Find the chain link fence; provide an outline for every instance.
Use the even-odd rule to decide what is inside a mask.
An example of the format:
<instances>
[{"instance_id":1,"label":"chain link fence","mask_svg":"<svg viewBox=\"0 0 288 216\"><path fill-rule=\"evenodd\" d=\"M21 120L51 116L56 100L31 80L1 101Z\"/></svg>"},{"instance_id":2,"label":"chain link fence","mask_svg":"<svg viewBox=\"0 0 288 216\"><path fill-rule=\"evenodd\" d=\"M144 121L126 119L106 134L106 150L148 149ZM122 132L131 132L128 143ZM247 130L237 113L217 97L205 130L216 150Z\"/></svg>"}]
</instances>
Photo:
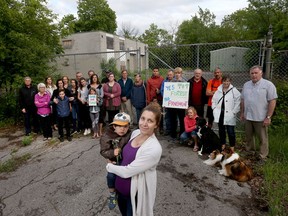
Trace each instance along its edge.
<instances>
[{"instance_id":1,"label":"chain link fence","mask_svg":"<svg viewBox=\"0 0 288 216\"><path fill-rule=\"evenodd\" d=\"M249 80L249 68L255 65L263 65L265 57L265 51L263 48L263 40L255 40L253 41L243 41L220 43L215 43L180 45L160 47L149 47L148 51L149 53L149 69L155 67L159 67L163 76L166 76L167 69L172 69L178 67L182 67L184 71L184 76L188 79L192 77L194 69L199 68L203 70L203 77L207 80L213 79L213 72L216 67L219 67L223 72L223 74L230 74L233 80L233 84L239 89L241 89L244 83Z\"/></svg>"},{"instance_id":2,"label":"chain link fence","mask_svg":"<svg viewBox=\"0 0 288 216\"><path fill-rule=\"evenodd\" d=\"M80 71L84 74L90 70L94 70L98 75L101 75L102 71L107 70L111 70L116 73L122 71L120 70L126 69L131 72L144 70L147 66L146 65L147 60L145 55L141 52L140 48L135 50L117 51L112 51L89 53L81 53L65 54L59 55L56 61L54 64L58 71L65 75L69 77L75 77L76 72Z\"/></svg>"},{"instance_id":3,"label":"chain link fence","mask_svg":"<svg viewBox=\"0 0 288 216\"><path fill-rule=\"evenodd\" d=\"M166 78L166 73L169 69L173 69L177 67L182 67L184 72L184 77L189 80L193 75L193 71L197 68L203 69L203 77L208 81L214 77L214 70L217 66L222 70L223 74L229 74L232 78L233 85L240 91L241 91L243 84L250 79L249 74L249 68L255 65L263 65L265 61L265 55L264 40L254 40L252 41L242 41L222 43L215 43L180 45L161 47L149 47L148 51L149 53L149 72L153 67L158 67L162 75ZM240 120L238 115L237 120L236 131L243 132L243 125ZM214 129L216 130L219 128L214 125Z\"/></svg>"},{"instance_id":4,"label":"chain link fence","mask_svg":"<svg viewBox=\"0 0 288 216\"><path fill-rule=\"evenodd\" d=\"M280 80L288 82L288 50L284 50L282 51L278 51L273 53L272 58L272 72L271 77L273 82L279 81Z\"/></svg>"}]
</instances>

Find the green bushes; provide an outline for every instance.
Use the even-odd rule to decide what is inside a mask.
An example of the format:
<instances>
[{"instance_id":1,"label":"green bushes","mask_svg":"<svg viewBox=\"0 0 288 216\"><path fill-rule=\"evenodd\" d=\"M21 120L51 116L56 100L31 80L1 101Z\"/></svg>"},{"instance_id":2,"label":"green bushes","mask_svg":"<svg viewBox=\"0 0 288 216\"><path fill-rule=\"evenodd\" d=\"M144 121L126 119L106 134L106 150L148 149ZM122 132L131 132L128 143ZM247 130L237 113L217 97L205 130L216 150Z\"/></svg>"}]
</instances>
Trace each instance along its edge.
<instances>
[{"instance_id":1,"label":"green bushes","mask_svg":"<svg viewBox=\"0 0 288 216\"><path fill-rule=\"evenodd\" d=\"M281 127L286 124L288 123L288 83L283 81L277 81L276 84L278 97L277 101L274 115L272 121L272 128L276 128Z\"/></svg>"},{"instance_id":2,"label":"green bushes","mask_svg":"<svg viewBox=\"0 0 288 216\"><path fill-rule=\"evenodd\" d=\"M263 191L265 198L269 204L269 215L288 215L288 180L287 182L288 176L288 140L287 138L288 126L280 126L276 129L272 129L269 133L269 147L270 151L269 155L270 159L267 161L263 167L264 181L264 191Z\"/></svg>"}]
</instances>

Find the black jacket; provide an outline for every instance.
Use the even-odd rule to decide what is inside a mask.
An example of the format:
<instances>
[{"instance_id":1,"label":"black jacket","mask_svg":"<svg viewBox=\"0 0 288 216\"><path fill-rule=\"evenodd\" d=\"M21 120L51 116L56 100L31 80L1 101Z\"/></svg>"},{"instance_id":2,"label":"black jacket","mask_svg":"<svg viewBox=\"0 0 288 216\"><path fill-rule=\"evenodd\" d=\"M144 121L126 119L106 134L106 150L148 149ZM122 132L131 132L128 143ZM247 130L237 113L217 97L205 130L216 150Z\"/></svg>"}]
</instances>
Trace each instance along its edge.
<instances>
[{"instance_id":1,"label":"black jacket","mask_svg":"<svg viewBox=\"0 0 288 216\"><path fill-rule=\"evenodd\" d=\"M20 109L24 109L23 108L27 109L36 107L34 102L34 98L37 93L38 92L36 87L31 85L31 86L29 89L27 86L23 86L19 91L19 101Z\"/></svg>"}]
</instances>

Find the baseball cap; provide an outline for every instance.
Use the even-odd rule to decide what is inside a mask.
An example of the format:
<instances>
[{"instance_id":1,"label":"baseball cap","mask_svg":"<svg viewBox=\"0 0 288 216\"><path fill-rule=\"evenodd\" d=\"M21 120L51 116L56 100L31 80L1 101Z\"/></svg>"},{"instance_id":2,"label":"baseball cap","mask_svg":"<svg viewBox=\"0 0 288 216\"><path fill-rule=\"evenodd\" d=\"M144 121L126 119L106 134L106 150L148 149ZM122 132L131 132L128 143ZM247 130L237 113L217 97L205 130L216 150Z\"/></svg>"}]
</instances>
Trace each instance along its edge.
<instances>
[{"instance_id":1,"label":"baseball cap","mask_svg":"<svg viewBox=\"0 0 288 216\"><path fill-rule=\"evenodd\" d=\"M130 124L131 119L129 115L127 113L123 112L122 112L120 113L119 113L115 115L112 123L109 124L111 125L115 125L124 126Z\"/></svg>"}]
</instances>

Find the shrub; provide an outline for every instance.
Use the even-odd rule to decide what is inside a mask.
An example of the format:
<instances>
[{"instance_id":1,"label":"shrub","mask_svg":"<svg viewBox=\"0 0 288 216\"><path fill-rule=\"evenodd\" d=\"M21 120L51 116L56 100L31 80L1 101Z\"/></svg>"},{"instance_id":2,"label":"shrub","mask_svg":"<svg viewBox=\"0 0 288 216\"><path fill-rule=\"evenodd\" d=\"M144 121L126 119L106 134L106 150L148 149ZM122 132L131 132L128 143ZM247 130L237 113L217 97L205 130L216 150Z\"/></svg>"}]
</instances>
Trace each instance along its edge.
<instances>
[{"instance_id":1,"label":"shrub","mask_svg":"<svg viewBox=\"0 0 288 216\"><path fill-rule=\"evenodd\" d=\"M12 156L12 158L3 163L0 163L0 173L5 172L10 172L14 171L20 166L26 162L27 160L31 158L31 155L28 153L22 156L18 157L16 157Z\"/></svg>"},{"instance_id":2,"label":"shrub","mask_svg":"<svg viewBox=\"0 0 288 216\"><path fill-rule=\"evenodd\" d=\"M281 81L277 82L276 81L277 92L278 96L275 111L275 113L273 117L272 124L273 122L272 128L276 128L281 127L286 124L288 123L288 99L287 101L288 95L288 86L287 82Z\"/></svg>"},{"instance_id":3,"label":"shrub","mask_svg":"<svg viewBox=\"0 0 288 216\"><path fill-rule=\"evenodd\" d=\"M30 134L30 136L25 136L22 140L22 144L23 146L27 146L31 144L33 140L33 138Z\"/></svg>"}]
</instances>

